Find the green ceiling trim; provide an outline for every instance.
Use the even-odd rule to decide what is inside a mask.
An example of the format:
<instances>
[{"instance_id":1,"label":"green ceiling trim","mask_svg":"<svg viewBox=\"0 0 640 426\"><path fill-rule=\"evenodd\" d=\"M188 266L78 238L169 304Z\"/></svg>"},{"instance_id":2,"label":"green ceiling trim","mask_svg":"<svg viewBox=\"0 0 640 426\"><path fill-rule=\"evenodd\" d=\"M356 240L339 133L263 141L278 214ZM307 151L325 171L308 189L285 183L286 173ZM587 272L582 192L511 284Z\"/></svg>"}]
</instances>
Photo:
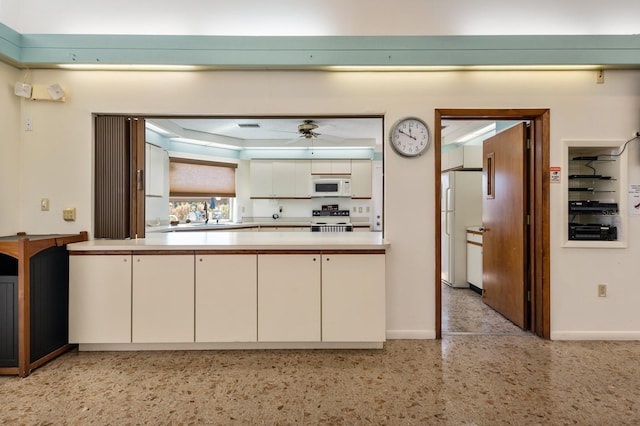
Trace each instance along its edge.
<instances>
[{"instance_id":1,"label":"green ceiling trim","mask_svg":"<svg viewBox=\"0 0 640 426\"><path fill-rule=\"evenodd\" d=\"M15 64L19 63L21 52L21 35L17 32L1 23L0 24L0 58L7 62Z\"/></svg>"},{"instance_id":2,"label":"green ceiling trim","mask_svg":"<svg viewBox=\"0 0 640 426\"><path fill-rule=\"evenodd\" d=\"M489 66L512 65L598 65L612 67L640 67L640 35L496 36L264 36L180 36L158 35L76 35L20 34L0 23L0 56L23 67L45 67L63 64L121 65L126 64L151 65L195 65L204 67L241 68L307 68L311 69L332 66L460 66L484 65Z\"/></svg>"}]
</instances>

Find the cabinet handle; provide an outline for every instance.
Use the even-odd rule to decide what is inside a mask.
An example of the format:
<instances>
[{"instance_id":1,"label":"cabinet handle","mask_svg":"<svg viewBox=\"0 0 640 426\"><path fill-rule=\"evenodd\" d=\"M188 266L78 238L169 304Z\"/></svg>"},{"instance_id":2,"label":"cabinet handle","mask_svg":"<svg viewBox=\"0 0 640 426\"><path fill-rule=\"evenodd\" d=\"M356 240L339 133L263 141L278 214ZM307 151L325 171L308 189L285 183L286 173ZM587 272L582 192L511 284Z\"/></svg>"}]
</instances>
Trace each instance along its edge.
<instances>
[{"instance_id":1,"label":"cabinet handle","mask_svg":"<svg viewBox=\"0 0 640 426\"><path fill-rule=\"evenodd\" d=\"M316 258L313 258L314 263L316 260Z\"/></svg>"},{"instance_id":2,"label":"cabinet handle","mask_svg":"<svg viewBox=\"0 0 640 426\"><path fill-rule=\"evenodd\" d=\"M126 263L127 261L126 257L125 259L122 260Z\"/></svg>"},{"instance_id":3,"label":"cabinet handle","mask_svg":"<svg viewBox=\"0 0 640 426\"><path fill-rule=\"evenodd\" d=\"M203 258L199 258L199 261L202 262L203 262Z\"/></svg>"},{"instance_id":4,"label":"cabinet handle","mask_svg":"<svg viewBox=\"0 0 640 426\"><path fill-rule=\"evenodd\" d=\"M330 261L330 258L327 257L326 260L329 261Z\"/></svg>"}]
</instances>

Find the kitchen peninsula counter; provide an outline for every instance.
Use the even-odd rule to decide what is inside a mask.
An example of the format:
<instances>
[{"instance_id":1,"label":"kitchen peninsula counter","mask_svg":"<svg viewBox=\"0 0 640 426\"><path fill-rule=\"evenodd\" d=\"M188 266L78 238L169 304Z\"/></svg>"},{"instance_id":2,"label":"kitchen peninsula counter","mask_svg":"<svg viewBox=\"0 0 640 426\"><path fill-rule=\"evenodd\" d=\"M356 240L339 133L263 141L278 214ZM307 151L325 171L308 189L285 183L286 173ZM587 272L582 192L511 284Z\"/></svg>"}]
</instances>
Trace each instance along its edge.
<instances>
[{"instance_id":1,"label":"kitchen peninsula counter","mask_svg":"<svg viewBox=\"0 0 640 426\"><path fill-rule=\"evenodd\" d=\"M72 254L76 252L113 251L129 251L136 252L140 251L203 250L254 250L258 251L271 250L280 251L303 250L385 250L389 245L379 232L325 233L302 232L298 233L276 232L241 232L223 231L205 232L166 233L150 234L145 238L126 240L93 240L70 244L66 247Z\"/></svg>"},{"instance_id":2,"label":"kitchen peninsula counter","mask_svg":"<svg viewBox=\"0 0 640 426\"><path fill-rule=\"evenodd\" d=\"M145 239L119 240L92 240L68 245L70 259L69 342L80 344L80 350L235 349L353 348L381 348L386 338L385 303L385 253L390 244L377 232L320 233L312 232L248 232L217 231L149 234Z\"/></svg>"}]
</instances>

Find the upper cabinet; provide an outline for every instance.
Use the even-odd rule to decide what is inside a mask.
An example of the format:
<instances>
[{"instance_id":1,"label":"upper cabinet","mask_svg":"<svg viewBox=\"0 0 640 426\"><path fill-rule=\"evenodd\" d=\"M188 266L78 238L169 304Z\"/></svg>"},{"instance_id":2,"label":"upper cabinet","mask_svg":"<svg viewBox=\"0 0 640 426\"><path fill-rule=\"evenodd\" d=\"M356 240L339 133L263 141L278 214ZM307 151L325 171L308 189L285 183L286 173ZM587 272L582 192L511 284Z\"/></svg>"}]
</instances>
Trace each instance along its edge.
<instances>
[{"instance_id":1,"label":"upper cabinet","mask_svg":"<svg viewBox=\"0 0 640 426\"><path fill-rule=\"evenodd\" d=\"M161 148L152 144L146 143L145 146L146 163L145 170L145 196L163 197L164 193L164 166L166 161L168 161L165 151Z\"/></svg>"},{"instance_id":2,"label":"upper cabinet","mask_svg":"<svg viewBox=\"0 0 640 426\"><path fill-rule=\"evenodd\" d=\"M372 160L351 160L351 180L352 198L372 198Z\"/></svg>"},{"instance_id":3,"label":"upper cabinet","mask_svg":"<svg viewBox=\"0 0 640 426\"><path fill-rule=\"evenodd\" d=\"M251 167L250 177L251 187L251 198L310 198L311 194L311 162L308 160L251 160Z\"/></svg>"},{"instance_id":4,"label":"upper cabinet","mask_svg":"<svg viewBox=\"0 0 640 426\"><path fill-rule=\"evenodd\" d=\"M322 174L345 175L350 175L352 172L352 160L346 159L322 159L318 160L311 160L311 174Z\"/></svg>"},{"instance_id":5,"label":"upper cabinet","mask_svg":"<svg viewBox=\"0 0 640 426\"><path fill-rule=\"evenodd\" d=\"M462 146L442 153L441 158L441 170L443 171L465 169L482 169L482 146Z\"/></svg>"},{"instance_id":6,"label":"upper cabinet","mask_svg":"<svg viewBox=\"0 0 640 426\"><path fill-rule=\"evenodd\" d=\"M258 159L251 161L250 168L251 198L283 198L300 199L311 198L312 182L312 175L346 175L351 177L352 198L363 198L367 199L372 197L372 161L368 159L297 160L293 159L289 160Z\"/></svg>"}]
</instances>

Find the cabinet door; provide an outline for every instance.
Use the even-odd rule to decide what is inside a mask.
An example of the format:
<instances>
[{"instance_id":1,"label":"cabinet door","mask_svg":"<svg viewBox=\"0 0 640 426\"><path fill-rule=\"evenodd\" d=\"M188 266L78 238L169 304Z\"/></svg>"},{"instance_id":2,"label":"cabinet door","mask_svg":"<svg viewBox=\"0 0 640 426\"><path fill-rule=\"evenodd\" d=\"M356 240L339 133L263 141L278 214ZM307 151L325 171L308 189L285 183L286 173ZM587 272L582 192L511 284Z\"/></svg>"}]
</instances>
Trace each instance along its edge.
<instances>
[{"instance_id":1,"label":"cabinet door","mask_svg":"<svg viewBox=\"0 0 640 426\"><path fill-rule=\"evenodd\" d=\"M349 175L352 171L351 166L351 160L347 159L348 160L331 160L331 174L345 175Z\"/></svg>"},{"instance_id":2,"label":"cabinet door","mask_svg":"<svg viewBox=\"0 0 640 426\"><path fill-rule=\"evenodd\" d=\"M164 195L164 163L166 158L163 149L154 145L148 143L144 145L146 150L145 173L145 196L156 196L160 197Z\"/></svg>"},{"instance_id":3,"label":"cabinet door","mask_svg":"<svg viewBox=\"0 0 640 426\"><path fill-rule=\"evenodd\" d=\"M352 160L351 165L351 180L352 198L372 198L372 164L371 160Z\"/></svg>"},{"instance_id":4,"label":"cabinet door","mask_svg":"<svg viewBox=\"0 0 640 426\"><path fill-rule=\"evenodd\" d=\"M131 255L100 255L76 256L72 255L69 259L69 343L126 343L131 342Z\"/></svg>"},{"instance_id":5,"label":"cabinet door","mask_svg":"<svg viewBox=\"0 0 640 426\"><path fill-rule=\"evenodd\" d=\"M273 196L272 183L273 183L272 166L272 162L267 160L252 160L250 164L250 187L251 191L250 196L254 198L268 198Z\"/></svg>"},{"instance_id":6,"label":"cabinet door","mask_svg":"<svg viewBox=\"0 0 640 426\"><path fill-rule=\"evenodd\" d=\"M310 198L311 196L312 181L311 178L311 160L297 160L295 163L295 175L294 179L295 185L295 192L294 196L298 198Z\"/></svg>"},{"instance_id":7,"label":"cabinet door","mask_svg":"<svg viewBox=\"0 0 640 426\"><path fill-rule=\"evenodd\" d=\"M311 161L311 173L314 174L331 174L331 160L315 160L315 159Z\"/></svg>"},{"instance_id":8,"label":"cabinet door","mask_svg":"<svg viewBox=\"0 0 640 426\"><path fill-rule=\"evenodd\" d=\"M301 255L293 254L277 255L258 255L258 340L268 342L320 341L321 337L320 310L320 254L305 254Z\"/></svg>"},{"instance_id":9,"label":"cabinet door","mask_svg":"<svg viewBox=\"0 0 640 426\"><path fill-rule=\"evenodd\" d=\"M132 341L136 343L194 342L194 255L134 255L133 269L132 332Z\"/></svg>"},{"instance_id":10,"label":"cabinet door","mask_svg":"<svg viewBox=\"0 0 640 426\"><path fill-rule=\"evenodd\" d=\"M477 245L469 243L467 243L467 271L466 269L467 277L467 281L477 287L481 289L483 288L482 283L482 246Z\"/></svg>"},{"instance_id":11,"label":"cabinet door","mask_svg":"<svg viewBox=\"0 0 640 426\"><path fill-rule=\"evenodd\" d=\"M386 335L385 312L385 254L338 254L338 255L322 255L322 340L332 342L380 342L385 340Z\"/></svg>"},{"instance_id":12,"label":"cabinet door","mask_svg":"<svg viewBox=\"0 0 640 426\"><path fill-rule=\"evenodd\" d=\"M295 196L295 160L277 160L272 162L272 180L273 178L272 187L272 192L274 197L291 198Z\"/></svg>"},{"instance_id":13,"label":"cabinet door","mask_svg":"<svg viewBox=\"0 0 640 426\"><path fill-rule=\"evenodd\" d=\"M197 342L255 342L257 338L257 255L239 255L215 254L213 255L196 255L196 333L195 338Z\"/></svg>"}]
</instances>

